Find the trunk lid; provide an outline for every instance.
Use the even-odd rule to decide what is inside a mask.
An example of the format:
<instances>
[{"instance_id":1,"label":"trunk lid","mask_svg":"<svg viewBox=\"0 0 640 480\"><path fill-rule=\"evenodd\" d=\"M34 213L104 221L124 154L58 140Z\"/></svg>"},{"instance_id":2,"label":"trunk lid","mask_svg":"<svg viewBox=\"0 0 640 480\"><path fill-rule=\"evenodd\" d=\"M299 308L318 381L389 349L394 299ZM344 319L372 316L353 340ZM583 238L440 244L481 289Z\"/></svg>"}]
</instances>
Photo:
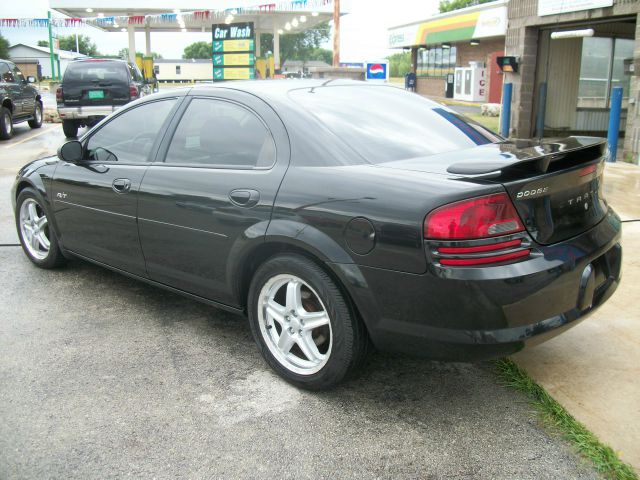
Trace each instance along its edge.
<instances>
[{"instance_id":1,"label":"trunk lid","mask_svg":"<svg viewBox=\"0 0 640 480\"><path fill-rule=\"evenodd\" d=\"M481 183L499 183L503 185L513 202L528 232L540 244L552 244L580 234L600 222L606 214L607 206L602 196L604 139L588 137L570 137L559 141L541 144L531 141L517 141L494 144L421 158L379 164L380 167L395 168L443 174L463 180Z\"/></svg>"}]
</instances>

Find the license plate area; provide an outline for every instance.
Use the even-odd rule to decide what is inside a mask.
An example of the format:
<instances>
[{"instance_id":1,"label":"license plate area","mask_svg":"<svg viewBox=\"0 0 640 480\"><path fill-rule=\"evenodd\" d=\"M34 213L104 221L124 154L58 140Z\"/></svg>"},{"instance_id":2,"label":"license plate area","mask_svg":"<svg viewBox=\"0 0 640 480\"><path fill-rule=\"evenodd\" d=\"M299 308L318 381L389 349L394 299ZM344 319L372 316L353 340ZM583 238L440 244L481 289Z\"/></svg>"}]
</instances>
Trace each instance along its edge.
<instances>
[{"instance_id":1,"label":"license plate area","mask_svg":"<svg viewBox=\"0 0 640 480\"><path fill-rule=\"evenodd\" d=\"M88 92L88 98L91 99L104 99L104 91L100 90L91 90L89 91Z\"/></svg>"}]
</instances>

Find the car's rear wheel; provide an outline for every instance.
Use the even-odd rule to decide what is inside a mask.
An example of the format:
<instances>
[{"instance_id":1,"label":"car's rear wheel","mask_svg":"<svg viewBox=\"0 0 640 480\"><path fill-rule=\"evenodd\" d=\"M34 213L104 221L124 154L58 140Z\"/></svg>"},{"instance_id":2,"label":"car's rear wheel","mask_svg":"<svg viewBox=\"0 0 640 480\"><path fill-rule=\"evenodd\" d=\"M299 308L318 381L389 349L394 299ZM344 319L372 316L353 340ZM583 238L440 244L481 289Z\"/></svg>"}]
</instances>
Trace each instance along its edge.
<instances>
[{"instance_id":1,"label":"car's rear wheel","mask_svg":"<svg viewBox=\"0 0 640 480\"><path fill-rule=\"evenodd\" d=\"M368 343L366 331L356 313L331 277L311 260L298 255L287 254L274 257L263 264L256 273L251 284L249 295L249 317L253 334L267 363L281 376L290 383L303 388L317 390L331 388L355 372L366 355Z\"/></svg>"},{"instance_id":2,"label":"car's rear wheel","mask_svg":"<svg viewBox=\"0 0 640 480\"><path fill-rule=\"evenodd\" d=\"M6 140L12 138L14 132L12 120L12 113L8 108L4 107L0 107L0 139Z\"/></svg>"},{"instance_id":3,"label":"car's rear wheel","mask_svg":"<svg viewBox=\"0 0 640 480\"><path fill-rule=\"evenodd\" d=\"M41 128L43 121L43 111L42 104L37 100L34 110L33 119L28 121L28 125L33 129Z\"/></svg>"},{"instance_id":4,"label":"car's rear wheel","mask_svg":"<svg viewBox=\"0 0 640 480\"><path fill-rule=\"evenodd\" d=\"M77 137L78 129L78 125L75 121L71 120L63 120L62 125L63 131L66 137L68 138L72 138Z\"/></svg>"},{"instance_id":5,"label":"car's rear wheel","mask_svg":"<svg viewBox=\"0 0 640 480\"><path fill-rule=\"evenodd\" d=\"M38 194L30 188L25 188L18 196L16 206L16 225L23 250L29 259L38 266L44 268L53 268L64 264L65 260L59 248L57 238L54 231L53 226L49 220L50 216Z\"/></svg>"}]
</instances>

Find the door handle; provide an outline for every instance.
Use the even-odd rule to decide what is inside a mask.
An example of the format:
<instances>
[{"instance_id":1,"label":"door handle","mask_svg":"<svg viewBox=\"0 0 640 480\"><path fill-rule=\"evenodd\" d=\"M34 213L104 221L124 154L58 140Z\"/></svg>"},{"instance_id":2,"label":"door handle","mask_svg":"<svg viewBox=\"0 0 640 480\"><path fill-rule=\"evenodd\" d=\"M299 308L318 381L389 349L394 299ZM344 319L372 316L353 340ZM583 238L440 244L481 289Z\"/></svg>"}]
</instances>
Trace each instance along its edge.
<instances>
[{"instance_id":1,"label":"door handle","mask_svg":"<svg viewBox=\"0 0 640 480\"><path fill-rule=\"evenodd\" d=\"M131 182L129 179L123 178L119 178L112 181L112 189L117 193L128 193L130 190L131 186Z\"/></svg>"},{"instance_id":2,"label":"door handle","mask_svg":"<svg viewBox=\"0 0 640 480\"><path fill-rule=\"evenodd\" d=\"M241 207L250 208L258 204L260 197L260 195L258 191L251 189L235 189L229 193L229 198L232 203L236 205Z\"/></svg>"}]
</instances>

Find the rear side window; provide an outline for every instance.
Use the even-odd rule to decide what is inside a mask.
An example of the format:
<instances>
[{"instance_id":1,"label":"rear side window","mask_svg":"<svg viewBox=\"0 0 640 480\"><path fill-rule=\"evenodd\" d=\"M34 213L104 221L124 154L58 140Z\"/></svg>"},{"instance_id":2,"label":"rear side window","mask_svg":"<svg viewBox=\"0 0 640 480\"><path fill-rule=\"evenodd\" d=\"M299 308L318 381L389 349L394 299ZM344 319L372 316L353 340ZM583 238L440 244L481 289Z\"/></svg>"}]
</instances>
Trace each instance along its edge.
<instances>
[{"instance_id":1,"label":"rear side window","mask_svg":"<svg viewBox=\"0 0 640 480\"><path fill-rule=\"evenodd\" d=\"M175 98L163 100L145 103L126 111L106 124L91 136L86 146L88 159L101 162L136 163L148 162L151 149L163 125L176 102Z\"/></svg>"},{"instance_id":2,"label":"rear side window","mask_svg":"<svg viewBox=\"0 0 640 480\"><path fill-rule=\"evenodd\" d=\"M119 62L90 61L86 62L69 63L64 75L63 83L68 85L73 84L107 84L115 82L128 83L127 68L125 63Z\"/></svg>"},{"instance_id":3,"label":"rear side window","mask_svg":"<svg viewBox=\"0 0 640 480\"><path fill-rule=\"evenodd\" d=\"M379 163L421 157L468 148L483 144L499 142L503 139L484 127L457 114L451 110L417 95L395 87L375 86L328 86L316 88L292 90L289 95L306 110L316 117L330 130L359 153L370 163Z\"/></svg>"},{"instance_id":4,"label":"rear side window","mask_svg":"<svg viewBox=\"0 0 640 480\"><path fill-rule=\"evenodd\" d=\"M194 98L183 115L172 139L166 158L166 163L193 164L232 168L271 167L275 161L275 145L272 136L260 118L250 110L237 104L226 101L214 99Z\"/></svg>"},{"instance_id":5,"label":"rear side window","mask_svg":"<svg viewBox=\"0 0 640 480\"><path fill-rule=\"evenodd\" d=\"M129 68L132 79L136 81L141 81L142 79L142 75L140 71L137 66L137 65L128 64L128 68Z\"/></svg>"}]
</instances>

